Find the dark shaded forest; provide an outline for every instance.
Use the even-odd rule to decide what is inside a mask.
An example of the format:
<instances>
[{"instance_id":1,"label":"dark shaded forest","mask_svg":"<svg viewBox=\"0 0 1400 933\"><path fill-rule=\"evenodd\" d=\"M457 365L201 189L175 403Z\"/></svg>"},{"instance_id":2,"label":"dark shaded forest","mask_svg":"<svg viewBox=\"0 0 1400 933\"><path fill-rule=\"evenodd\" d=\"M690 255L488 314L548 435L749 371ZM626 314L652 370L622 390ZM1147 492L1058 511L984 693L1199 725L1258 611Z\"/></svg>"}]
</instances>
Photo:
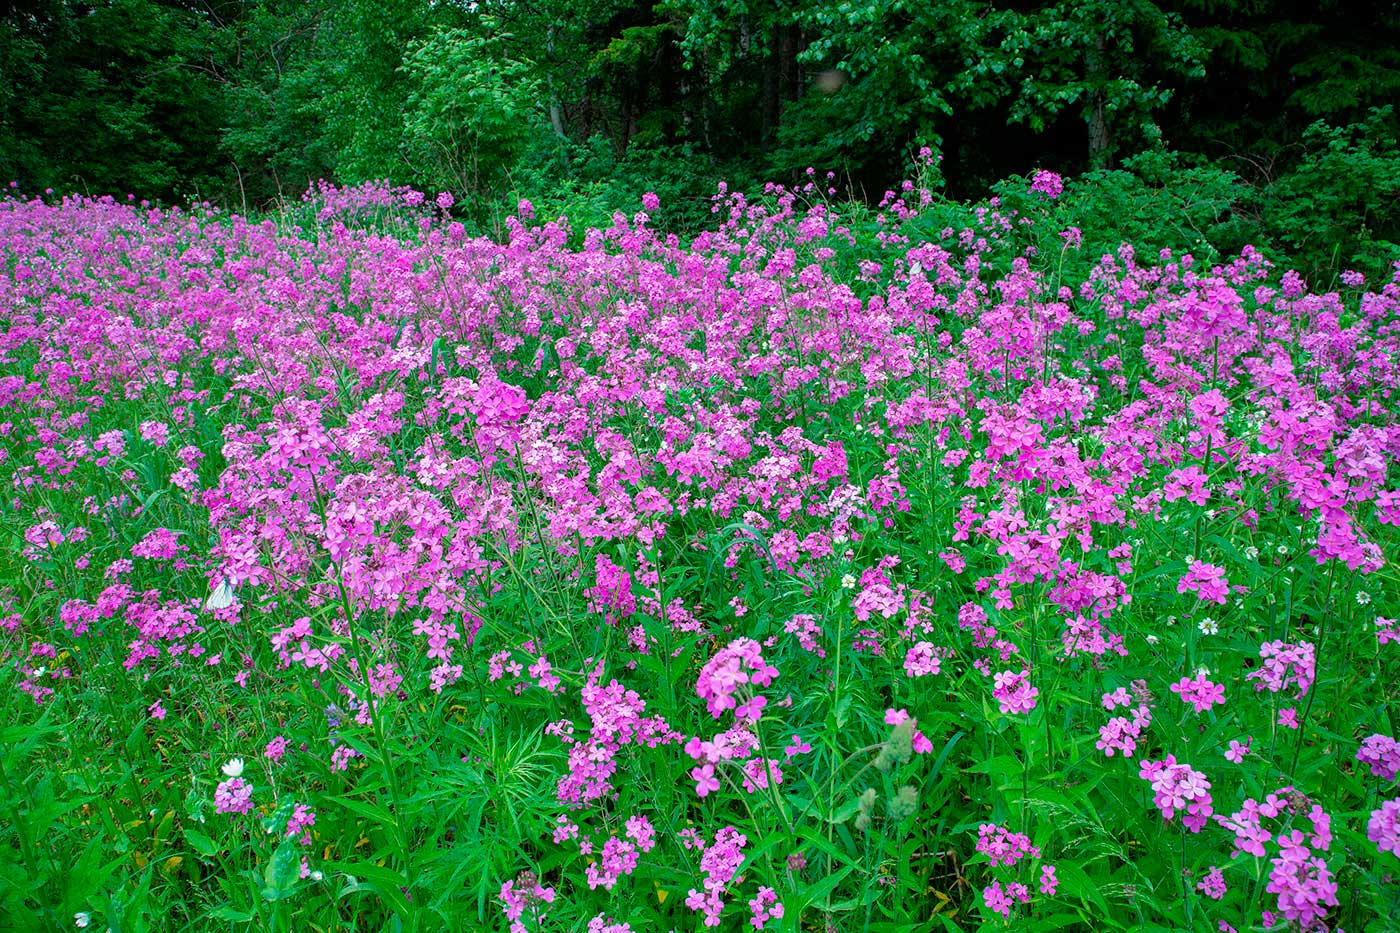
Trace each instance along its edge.
<instances>
[{"instance_id":1,"label":"dark shaded forest","mask_svg":"<svg viewBox=\"0 0 1400 933\"><path fill-rule=\"evenodd\" d=\"M1235 239L1266 239L1321 263L1358 248L1379 259L1396 237L1400 170L1393 103L1400 95L1400 5L1394 2L1266 0L975 0L806 3L781 0L560 0L460 2L413 0L17 0L0 25L0 174L30 193L45 190L218 202L248 210L299 194L318 178L349 184L374 179L456 193L461 213L482 224L521 193L603 216L652 189L663 197L663 222L688 230L704 222L717 180L743 187L798 179L806 168L835 172L842 197L872 202L907 173L912 155L926 145L938 155L938 182L950 198L982 197L997 180L1041 168L1107 182L1115 199L1192 185Z\"/></svg>"}]
</instances>

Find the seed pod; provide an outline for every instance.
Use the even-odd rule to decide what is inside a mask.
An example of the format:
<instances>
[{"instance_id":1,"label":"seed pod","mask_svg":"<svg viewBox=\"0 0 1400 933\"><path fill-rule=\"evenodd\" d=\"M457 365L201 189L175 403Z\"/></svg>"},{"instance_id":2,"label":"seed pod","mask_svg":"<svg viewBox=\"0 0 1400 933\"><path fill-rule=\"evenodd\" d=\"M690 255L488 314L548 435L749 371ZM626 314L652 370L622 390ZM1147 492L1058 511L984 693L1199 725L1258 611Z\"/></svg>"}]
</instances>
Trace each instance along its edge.
<instances>
[{"instance_id":1,"label":"seed pod","mask_svg":"<svg viewBox=\"0 0 1400 933\"><path fill-rule=\"evenodd\" d=\"M919 798L918 790L909 784L900 788L894 800L890 801L887 806L888 814L891 820L898 822L914 814L918 810Z\"/></svg>"},{"instance_id":2,"label":"seed pod","mask_svg":"<svg viewBox=\"0 0 1400 933\"><path fill-rule=\"evenodd\" d=\"M877 791L873 788L869 788L862 793L858 799L859 812L855 820L855 827L861 831L866 831L870 824L877 799Z\"/></svg>"},{"instance_id":3,"label":"seed pod","mask_svg":"<svg viewBox=\"0 0 1400 933\"><path fill-rule=\"evenodd\" d=\"M913 738L915 723L913 719L909 718L896 725L892 731L887 744L896 761L901 765L906 763L912 758L913 750Z\"/></svg>"},{"instance_id":4,"label":"seed pod","mask_svg":"<svg viewBox=\"0 0 1400 933\"><path fill-rule=\"evenodd\" d=\"M874 765L881 773L886 773L897 764L905 764L911 759L913 751L912 742L915 722L911 719L906 719L893 728L889 737L882 747Z\"/></svg>"}]
</instances>

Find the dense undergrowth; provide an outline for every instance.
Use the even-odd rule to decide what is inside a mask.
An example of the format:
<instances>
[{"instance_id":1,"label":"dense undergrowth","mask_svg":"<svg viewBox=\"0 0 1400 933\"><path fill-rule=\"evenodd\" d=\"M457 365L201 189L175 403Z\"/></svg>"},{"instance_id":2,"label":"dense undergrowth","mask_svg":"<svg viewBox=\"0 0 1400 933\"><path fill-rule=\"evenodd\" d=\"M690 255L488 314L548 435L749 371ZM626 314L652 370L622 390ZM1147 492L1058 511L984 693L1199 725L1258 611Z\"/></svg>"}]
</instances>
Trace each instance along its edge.
<instances>
[{"instance_id":1,"label":"dense undergrowth","mask_svg":"<svg viewBox=\"0 0 1400 933\"><path fill-rule=\"evenodd\" d=\"M1247 250L1213 264L1178 253L1089 248L1108 234L1064 227L1058 177L1044 173L959 219L916 181L872 212L842 215L817 186L716 198L715 229L684 243L649 229L656 196L601 229L575 230L522 204L502 243L472 238L433 200L399 188L323 189L273 221L78 198L0 201L0 469L5 476L0 563L0 917L21 929L529 930L1314 929L1383 930L1400 909L1399 585L1392 561L1400 524L1400 283L1351 271L1322 291Z\"/></svg>"}]
</instances>

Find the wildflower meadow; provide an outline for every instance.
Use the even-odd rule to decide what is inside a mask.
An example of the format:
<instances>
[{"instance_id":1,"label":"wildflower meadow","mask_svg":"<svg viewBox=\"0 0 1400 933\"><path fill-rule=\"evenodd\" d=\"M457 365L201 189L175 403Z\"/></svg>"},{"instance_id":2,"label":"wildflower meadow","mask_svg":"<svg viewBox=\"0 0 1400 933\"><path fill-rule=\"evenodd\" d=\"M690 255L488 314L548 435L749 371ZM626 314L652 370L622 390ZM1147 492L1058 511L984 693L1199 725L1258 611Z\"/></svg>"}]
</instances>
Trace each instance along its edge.
<instances>
[{"instance_id":1,"label":"wildflower meadow","mask_svg":"<svg viewBox=\"0 0 1400 933\"><path fill-rule=\"evenodd\" d=\"M1311 282L1251 250L1206 260L1173 251L1095 250L1057 214L1062 179L1044 171L957 215L914 179L865 210L832 202L827 181L715 196L710 230L684 240L653 229L654 193L599 228L579 229L522 201L499 238L468 236L451 197L379 185L317 188L273 215L11 191L0 216L0 929L102 931L858 931L989 930L1388 931L1400 925L1400 271Z\"/></svg>"}]
</instances>

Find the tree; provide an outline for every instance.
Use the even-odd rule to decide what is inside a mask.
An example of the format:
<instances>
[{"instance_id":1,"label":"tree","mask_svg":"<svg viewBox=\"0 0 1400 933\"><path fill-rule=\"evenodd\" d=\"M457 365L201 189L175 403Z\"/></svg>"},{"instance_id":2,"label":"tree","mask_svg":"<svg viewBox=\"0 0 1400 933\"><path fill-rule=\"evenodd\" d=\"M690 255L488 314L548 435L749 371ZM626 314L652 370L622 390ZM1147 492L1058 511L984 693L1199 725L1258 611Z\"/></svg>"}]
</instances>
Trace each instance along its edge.
<instances>
[{"instance_id":1,"label":"tree","mask_svg":"<svg viewBox=\"0 0 1400 933\"><path fill-rule=\"evenodd\" d=\"M536 106L540 88L529 64L509 57L504 36L480 36L462 29L438 28L425 39L412 44L401 68L410 89L402 116L405 153L420 169L422 179L431 185L476 194L494 192L521 155L540 115Z\"/></svg>"}]
</instances>

